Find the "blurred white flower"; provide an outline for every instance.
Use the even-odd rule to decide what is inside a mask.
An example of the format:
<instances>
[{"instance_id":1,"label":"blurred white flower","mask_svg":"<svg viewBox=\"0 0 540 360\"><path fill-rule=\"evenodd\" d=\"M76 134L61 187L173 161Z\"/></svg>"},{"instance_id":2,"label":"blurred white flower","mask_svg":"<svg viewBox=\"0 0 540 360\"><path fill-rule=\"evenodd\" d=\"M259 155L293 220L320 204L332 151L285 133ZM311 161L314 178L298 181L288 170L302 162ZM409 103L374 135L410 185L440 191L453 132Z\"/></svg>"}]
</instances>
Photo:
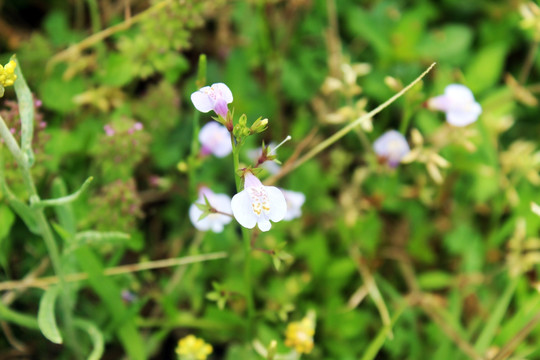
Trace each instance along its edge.
<instances>
[{"instance_id":1,"label":"blurred white flower","mask_svg":"<svg viewBox=\"0 0 540 360\"><path fill-rule=\"evenodd\" d=\"M231 198L225 194L216 194L206 187L202 187L199 191L199 197L194 204L191 205L189 211L189 216L192 223L198 230L203 231L211 230L216 233L222 232L224 228L233 218L229 215L224 214L231 214ZM206 199L213 210L218 212L212 212L201 220L200 217L205 212L196 205L206 205Z\"/></svg>"},{"instance_id":2,"label":"blurred white flower","mask_svg":"<svg viewBox=\"0 0 540 360\"><path fill-rule=\"evenodd\" d=\"M373 147L375 152L378 156L386 161L390 167L397 167L403 158L410 152L410 148L405 138L402 134L395 130L389 130L382 135L374 142Z\"/></svg>"},{"instance_id":3,"label":"blurred white flower","mask_svg":"<svg viewBox=\"0 0 540 360\"><path fill-rule=\"evenodd\" d=\"M228 109L227 105L233 101L233 96L231 90L223 83L216 83L210 86L206 86L191 94L191 99L196 109L204 113L206 113L213 110L214 111L223 118L226 119Z\"/></svg>"},{"instance_id":4,"label":"blurred white flower","mask_svg":"<svg viewBox=\"0 0 540 360\"><path fill-rule=\"evenodd\" d=\"M281 167L274 161L265 161L257 167L267 170L271 175L275 175L280 171ZM247 157L256 164L263 154L262 147L257 149L251 149L247 151ZM272 149L276 147L276 142L269 142L268 147Z\"/></svg>"},{"instance_id":5,"label":"blurred white flower","mask_svg":"<svg viewBox=\"0 0 540 360\"><path fill-rule=\"evenodd\" d=\"M204 155L211 153L220 158L224 157L232 152L232 146L231 141L230 134L226 127L216 122L213 121L208 123L202 127L199 133L199 139L202 145L201 150Z\"/></svg>"},{"instance_id":6,"label":"blurred white flower","mask_svg":"<svg viewBox=\"0 0 540 360\"><path fill-rule=\"evenodd\" d=\"M482 112L482 108L475 100L473 94L470 89L463 85L457 84L451 84L446 87L444 94L433 98L429 99L427 103L428 108L443 111L446 113L446 119L449 124L454 126L461 127L468 125L476 121Z\"/></svg>"},{"instance_id":7,"label":"blurred white flower","mask_svg":"<svg viewBox=\"0 0 540 360\"><path fill-rule=\"evenodd\" d=\"M277 222L283 220L287 212L287 205L284 195L277 187L269 186L264 186L257 177L250 172L246 172L244 178L244 190L233 196L231 204L233 214L237 221L244 227L251 229L257 225L261 231L268 231L271 227L270 220Z\"/></svg>"},{"instance_id":8,"label":"blurred white flower","mask_svg":"<svg viewBox=\"0 0 540 360\"><path fill-rule=\"evenodd\" d=\"M291 191L289 190L281 189L285 198L287 206L287 212L283 220L287 221L292 220L296 218L299 218L302 214L301 208L304 203L306 198L304 194L300 192Z\"/></svg>"}]
</instances>

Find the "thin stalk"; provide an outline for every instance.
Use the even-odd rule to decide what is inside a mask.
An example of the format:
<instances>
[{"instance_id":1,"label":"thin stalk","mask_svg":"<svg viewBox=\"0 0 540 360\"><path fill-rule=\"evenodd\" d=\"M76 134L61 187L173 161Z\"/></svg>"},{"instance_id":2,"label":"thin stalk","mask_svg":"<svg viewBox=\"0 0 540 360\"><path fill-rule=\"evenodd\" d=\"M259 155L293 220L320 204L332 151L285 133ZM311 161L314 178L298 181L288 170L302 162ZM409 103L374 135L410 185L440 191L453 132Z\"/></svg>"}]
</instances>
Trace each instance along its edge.
<instances>
[{"instance_id":1,"label":"thin stalk","mask_svg":"<svg viewBox=\"0 0 540 360\"><path fill-rule=\"evenodd\" d=\"M103 275L108 276L112 276L137 272L184 265L213 260L222 259L228 256L226 252L217 252L183 257L158 260L140 263L124 265L105 269ZM8 281L0 283L0 291L8 290L21 289L30 287L43 288L59 283L59 278L56 276L37 278L32 280ZM65 276L66 282L74 282L86 280L90 277L87 273L73 273Z\"/></svg>"},{"instance_id":2,"label":"thin stalk","mask_svg":"<svg viewBox=\"0 0 540 360\"><path fill-rule=\"evenodd\" d=\"M539 47L539 41L535 40L531 46L527 55L526 59L519 77L519 83L520 85L524 85L529 75L533 65L535 57Z\"/></svg>"},{"instance_id":3,"label":"thin stalk","mask_svg":"<svg viewBox=\"0 0 540 360\"><path fill-rule=\"evenodd\" d=\"M244 260L244 275L245 291L248 314L248 325L246 333L247 337L250 342L254 326L254 320L255 310L253 293L251 275L251 242L248 230L242 226L242 233L245 259ZM237 172L239 168L239 149L235 143L234 135L231 132L231 141L233 149L233 159L235 178L237 192L241 192L241 179Z\"/></svg>"},{"instance_id":4,"label":"thin stalk","mask_svg":"<svg viewBox=\"0 0 540 360\"><path fill-rule=\"evenodd\" d=\"M365 121L372 118L377 114L383 110L417 84L423 77L429 73L436 64L437 63L433 63L419 76L413 81L399 92L377 107L368 113L362 116L353 122L344 127L317 145L296 161L293 165L285 170L289 172L297 168L320 153L321 152L339 140L352 130Z\"/></svg>"},{"instance_id":5,"label":"thin stalk","mask_svg":"<svg viewBox=\"0 0 540 360\"><path fill-rule=\"evenodd\" d=\"M194 112L192 125L193 129L192 140L191 145L190 156L188 160L188 169L189 193L190 197L194 200L198 197L197 191L196 168L196 161L199 151L199 142L198 137L200 128L199 125L199 111Z\"/></svg>"}]
</instances>

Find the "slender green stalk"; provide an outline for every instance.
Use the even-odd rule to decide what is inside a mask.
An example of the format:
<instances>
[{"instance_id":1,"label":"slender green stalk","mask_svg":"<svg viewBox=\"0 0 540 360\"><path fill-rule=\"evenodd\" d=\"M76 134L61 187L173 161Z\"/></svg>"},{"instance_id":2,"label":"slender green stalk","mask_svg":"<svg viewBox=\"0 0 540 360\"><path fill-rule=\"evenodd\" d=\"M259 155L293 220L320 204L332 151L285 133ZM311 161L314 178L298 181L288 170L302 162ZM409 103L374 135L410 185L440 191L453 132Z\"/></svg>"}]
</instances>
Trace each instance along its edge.
<instances>
[{"instance_id":1,"label":"slender green stalk","mask_svg":"<svg viewBox=\"0 0 540 360\"><path fill-rule=\"evenodd\" d=\"M412 82L399 92L377 107L368 113L362 116L353 122L344 127L320 143L295 162L288 170L289 172L295 169L321 152L339 140L352 130L365 121L372 118L404 94L411 88L419 82L423 77L429 73L436 63L434 63Z\"/></svg>"},{"instance_id":2,"label":"slender green stalk","mask_svg":"<svg viewBox=\"0 0 540 360\"><path fill-rule=\"evenodd\" d=\"M251 247L250 234L246 228L242 227L242 232L245 258L244 261L244 275L245 291L248 314L248 324L246 333L248 340L251 341L254 325L254 320L255 310L252 285L251 272ZM235 179L237 191L241 192L241 179L237 172L239 168L239 149L235 143L234 136L231 132L231 141L233 148L233 156Z\"/></svg>"},{"instance_id":3,"label":"slender green stalk","mask_svg":"<svg viewBox=\"0 0 540 360\"><path fill-rule=\"evenodd\" d=\"M392 332L392 328L403 312L406 307L402 306L394 315L388 324L382 327L375 338L371 342L361 358L361 360L370 360L375 359L381 348L386 340Z\"/></svg>"},{"instance_id":4,"label":"slender green stalk","mask_svg":"<svg viewBox=\"0 0 540 360\"><path fill-rule=\"evenodd\" d=\"M61 292L61 305L65 324L66 336L68 340L68 345L70 345L78 356L80 358L75 341L76 338L73 323L73 319L71 311L71 303L65 282L65 278L61 264L60 253L49 224L45 216L43 208L34 208L33 210L40 233L44 240L53 265L54 270L59 279ZM26 156L22 152L14 137L12 135L2 117L0 117L0 135L13 155L21 171L25 185L26 185L31 201L39 201L39 197L31 175Z\"/></svg>"}]
</instances>

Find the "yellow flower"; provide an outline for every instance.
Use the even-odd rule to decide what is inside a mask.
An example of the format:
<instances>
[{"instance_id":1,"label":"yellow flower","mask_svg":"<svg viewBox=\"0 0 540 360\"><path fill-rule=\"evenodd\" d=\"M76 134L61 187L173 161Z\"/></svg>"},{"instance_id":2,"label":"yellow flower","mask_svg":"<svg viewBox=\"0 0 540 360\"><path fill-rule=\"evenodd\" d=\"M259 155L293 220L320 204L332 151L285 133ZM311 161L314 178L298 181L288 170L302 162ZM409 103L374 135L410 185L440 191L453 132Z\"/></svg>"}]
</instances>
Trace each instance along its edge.
<instances>
[{"instance_id":1,"label":"yellow flower","mask_svg":"<svg viewBox=\"0 0 540 360\"><path fill-rule=\"evenodd\" d=\"M16 65L15 61L11 60L4 66L0 65L0 86L6 87L11 86L15 83L14 82L17 78L17 77L14 73L14 72Z\"/></svg>"},{"instance_id":2,"label":"yellow flower","mask_svg":"<svg viewBox=\"0 0 540 360\"><path fill-rule=\"evenodd\" d=\"M176 350L180 360L206 360L209 354L211 354L213 350L212 346L206 343L201 339L197 338L193 335L189 335L179 340Z\"/></svg>"},{"instance_id":3,"label":"yellow flower","mask_svg":"<svg viewBox=\"0 0 540 360\"><path fill-rule=\"evenodd\" d=\"M310 353L314 345L313 338L315 331L315 325L313 320L305 316L300 322L293 322L288 325L286 331L286 336L285 345L289 347L293 347L298 353Z\"/></svg>"}]
</instances>

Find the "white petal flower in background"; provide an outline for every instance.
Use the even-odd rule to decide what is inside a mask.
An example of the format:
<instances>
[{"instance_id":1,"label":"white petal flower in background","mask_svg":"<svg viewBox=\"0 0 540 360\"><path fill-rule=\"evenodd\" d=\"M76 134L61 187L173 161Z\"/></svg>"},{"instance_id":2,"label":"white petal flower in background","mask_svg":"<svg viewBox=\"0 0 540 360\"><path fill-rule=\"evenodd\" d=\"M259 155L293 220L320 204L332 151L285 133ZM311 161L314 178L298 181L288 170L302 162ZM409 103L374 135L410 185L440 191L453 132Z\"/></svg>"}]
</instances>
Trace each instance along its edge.
<instances>
[{"instance_id":1,"label":"white petal flower in background","mask_svg":"<svg viewBox=\"0 0 540 360\"><path fill-rule=\"evenodd\" d=\"M271 227L270 221L277 222L283 220L287 212L287 205L284 195L277 187L269 186L264 186L259 179L250 172L246 172L244 179L244 190L233 196L231 204L233 214L237 221L244 227L251 229L257 225L261 231L268 231Z\"/></svg>"},{"instance_id":2,"label":"white petal flower in background","mask_svg":"<svg viewBox=\"0 0 540 360\"><path fill-rule=\"evenodd\" d=\"M428 108L443 111L446 113L446 119L449 124L454 126L461 127L468 125L476 121L482 112L481 106L475 101L474 96L471 90L465 86L460 84L451 84L446 87L444 94L433 98L429 99L427 103Z\"/></svg>"},{"instance_id":3,"label":"white petal flower in background","mask_svg":"<svg viewBox=\"0 0 540 360\"><path fill-rule=\"evenodd\" d=\"M272 175L278 174L281 169L281 166L279 165L274 161L266 161L258 167L266 170ZM247 151L247 157L253 161L253 162L257 162L257 160L261 157L262 153L262 148L257 148L259 149L251 149ZM270 147L268 148L273 148L277 147L275 142L270 142L268 146Z\"/></svg>"},{"instance_id":4,"label":"white petal flower in background","mask_svg":"<svg viewBox=\"0 0 540 360\"><path fill-rule=\"evenodd\" d=\"M227 115L228 109L227 105L233 101L233 96L231 90L223 83L216 83L210 86L206 86L191 94L191 99L196 109L204 113L206 113L212 110L225 119Z\"/></svg>"},{"instance_id":5,"label":"white petal flower in background","mask_svg":"<svg viewBox=\"0 0 540 360\"><path fill-rule=\"evenodd\" d=\"M292 220L296 218L299 218L302 214L301 208L304 203L306 198L304 194L300 192L291 191L289 190L281 189L285 197L287 205L287 212L283 220L287 221Z\"/></svg>"},{"instance_id":6,"label":"white petal flower in background","mask_svg":"<svg viewBox=\"0 0 540 360\"><path fill-rule=\"evenodd\" d=\"M394 167L398 166L402 159L410 152L410 148L405 138L402 134L395 130L389 130L382 135L374 142L373 147L376 154L387 161L389 166Z\"/></svg>"},{"instance_id":7,"label":"white petal flower in background","mask_svg":"<svg viewBox=\"0 0 540 360\"><path fill-rule=\"evenodd\" d=\"M231 214L231 198L225 194L216 194L206 187L202 187L199 191L199 197L195 203L190 206L189 212L189 216L192 223L198 230L203 231L211 230L216 233L222 232L225 226L232 220L231 216L218 213L212 213L200 220L199 219L203 212L196 204L206 204L205 197L212 208L224 213Z\"/></svg>"},{"instance_id":8,"label":"white petal flower in background","mask_svg":"<svg viewBox=\"0 0 540 360\"><path fill-rule=\"evenodd\" d=\"M230 134L226 127L214 121L208 123L202 127L199 133L199 139L202 145L201 151L204 155L211 153L220 158L226 156L232 152L232 147Z\"/></svg>"}]
</instances>

